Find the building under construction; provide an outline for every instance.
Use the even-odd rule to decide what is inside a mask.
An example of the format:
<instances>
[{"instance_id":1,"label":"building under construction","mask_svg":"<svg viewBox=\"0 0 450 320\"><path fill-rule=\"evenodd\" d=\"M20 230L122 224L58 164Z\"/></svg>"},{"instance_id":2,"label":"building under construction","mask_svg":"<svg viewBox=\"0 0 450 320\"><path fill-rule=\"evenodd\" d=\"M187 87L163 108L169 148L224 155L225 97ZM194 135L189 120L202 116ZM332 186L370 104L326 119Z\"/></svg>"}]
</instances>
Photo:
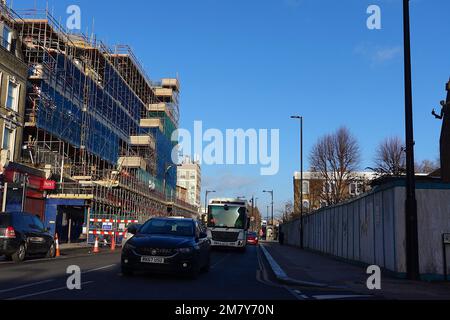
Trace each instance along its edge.
<instances>
[{"instance_id":1,"label":"building under construction","mask_svg":"<svg viewBox=\"0 0 450 320\"><path fill-rule=\"evenodd\" d=\"M59 234L63 241L70 235L73 241L85 233L91 242L97 234L121 236L129 221L144 221L152 216L176 214L190 216L197 213L197 208L176 199L176 167L171 158L172 149L176 142L170 139L178 126L179 114L179 80L174 78L164 79L157 83L151 81L128 46L120 45L110 48L94 37L67 33L47 10L18 11L13 27L20 36L24 61L28 66L27 98L24 118L22 162L45 172L47 179L56 181L54 190L47 190L45 209L45 222Z\"/></svg>"}]
</instances>

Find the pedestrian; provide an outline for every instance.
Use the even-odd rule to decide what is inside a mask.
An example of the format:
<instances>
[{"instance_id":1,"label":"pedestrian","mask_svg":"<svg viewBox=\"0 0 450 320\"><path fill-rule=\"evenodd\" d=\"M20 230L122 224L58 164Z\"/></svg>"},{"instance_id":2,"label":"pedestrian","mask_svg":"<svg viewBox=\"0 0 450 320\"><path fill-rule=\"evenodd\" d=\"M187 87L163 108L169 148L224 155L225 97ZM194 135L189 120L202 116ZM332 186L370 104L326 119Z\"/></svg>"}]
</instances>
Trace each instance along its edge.
<instances>
[{"instance_id":1,"label":"pedestrian","mask_svg":"<svg viewBox=\"0 0 450 320\"><path fill-rule=\"evenodd\" d=\"M279 235L279 244L282 245L284 244L284 233L280 228Z\"/></svg>"}]
</instances>

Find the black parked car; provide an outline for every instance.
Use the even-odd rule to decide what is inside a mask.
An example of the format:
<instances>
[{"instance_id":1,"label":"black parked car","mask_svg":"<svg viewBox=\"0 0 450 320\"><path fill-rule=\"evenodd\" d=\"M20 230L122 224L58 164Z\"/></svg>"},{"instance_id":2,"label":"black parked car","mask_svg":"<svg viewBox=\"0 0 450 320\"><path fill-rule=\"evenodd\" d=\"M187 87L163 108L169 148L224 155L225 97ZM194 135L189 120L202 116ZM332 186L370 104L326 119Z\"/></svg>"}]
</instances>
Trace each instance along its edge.
<instances>
[{"instance_id":1,"label":"black parked car","mask_svg":"<svg viewBox=\"0 0 450 320\"><path fill-rule=\"evenodd\" d=\"M202 231L196 220L185 218L152 218L138 228L135 226L130 226L127 231L135 235L128 240L122 250L121 263L123 275L129 275L137 270L161 272L172 272L188 274L195 278L201 270L208 271L210 266L210 242L207 237L206 233Z\"/></svg>"},{"instance_id":2,"label":"black parked car","mask_svg":"<svg viewBox=\"0 0 450 320\"><path fill-rule=\"evenodd\" d=\"M38 217L24 212L8 212L6 213L0 213L0 256L5 255L8 260L12 260L16 262L21 262L28 256L45 256L51 258L55 257L55 245L53 236L48 231Z\"/></svg>"}]
</instances>

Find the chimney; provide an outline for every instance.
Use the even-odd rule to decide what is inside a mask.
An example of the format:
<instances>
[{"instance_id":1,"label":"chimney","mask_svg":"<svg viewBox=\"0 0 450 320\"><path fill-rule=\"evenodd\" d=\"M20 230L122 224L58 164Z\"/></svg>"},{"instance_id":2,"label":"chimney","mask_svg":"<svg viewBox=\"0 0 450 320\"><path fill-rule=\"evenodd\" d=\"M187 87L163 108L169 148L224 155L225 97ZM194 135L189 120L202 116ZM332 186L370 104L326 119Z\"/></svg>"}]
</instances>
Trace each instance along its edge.
<instances>
[{"instance_id":1,"label":"chimney","mask_svg":"<svg viewBox=\"0 0 450 320\"><path fill-rule=\"evenodd\" d=\"M447 96L445 101L442 106L442 127L440 141L440 153L441 173L441 177L443 182L450 183L450 78L449 81L446 85Z\"/></svg>"}]
</instances>

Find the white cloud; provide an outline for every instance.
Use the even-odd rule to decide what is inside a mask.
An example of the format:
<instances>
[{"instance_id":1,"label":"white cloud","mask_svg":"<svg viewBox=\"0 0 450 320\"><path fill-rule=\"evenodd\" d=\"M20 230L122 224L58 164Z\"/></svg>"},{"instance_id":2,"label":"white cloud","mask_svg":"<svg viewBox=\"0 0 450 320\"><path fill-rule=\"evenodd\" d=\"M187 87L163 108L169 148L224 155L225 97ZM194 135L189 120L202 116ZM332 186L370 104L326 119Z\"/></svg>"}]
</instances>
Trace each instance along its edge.
<instances>
[{"instance_id":1,"label":"white cloud","mask_svg":"<svg viewBox=\"0 0 450 320\"><path fill-rule=\"evenodd\" d=\"M302 0L284 0L284 4L289 7L299 7L301 4Z\"/></svg>"},{"instance_id":2,"label":"white cloud","mask_svg":"<svg viewBox=\"0 0 450 320\"><path fill-rule=\"evenodd\" d=\"M372 65L377 65L389 62L401 56L402 52L402 48L400 45L390 46L385 46L375 45L371 43L359 43L354 49L354 54L364 57L370 61Z\"/></svg>"},{"instance_id":3,"label":"white cloud","mask_svg":"<svg viewBox=\"0 0 450 320\"><path fill-rule=\"evenodd\" d=\"M231 197L236 196L250 196L250 193L255 190L260 183L260 177L258 176L253 177L249 176L243 176L230 173L223 173L223 174L215 176L214 177L210 176L205 177L203 182L204 186L204 189L212 190L216 191L218 195L220 194Z\"/></svg>"}]
</instances>

